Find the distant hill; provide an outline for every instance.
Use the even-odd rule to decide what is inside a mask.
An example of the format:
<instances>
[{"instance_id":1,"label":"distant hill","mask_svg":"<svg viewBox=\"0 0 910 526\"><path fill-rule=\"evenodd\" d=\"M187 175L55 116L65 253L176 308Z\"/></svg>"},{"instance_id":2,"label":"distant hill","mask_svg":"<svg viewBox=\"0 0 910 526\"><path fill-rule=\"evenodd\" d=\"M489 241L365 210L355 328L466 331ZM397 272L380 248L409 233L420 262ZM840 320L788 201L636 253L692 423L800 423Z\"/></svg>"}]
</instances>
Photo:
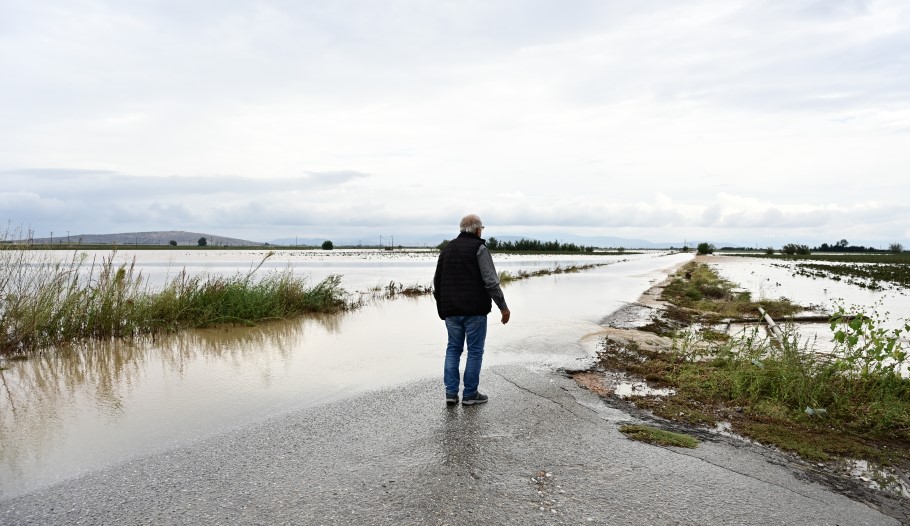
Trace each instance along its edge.
<instances>
[{"instance_id":1,"label":"distant hill","mask_svg":"<svg viewBox=\"0 0 910 526\"><path fill-rule=\"evenodd\" d=\"M197 246L200 238L205 237L209 246L264 246L265 243L196 232L176 231L153 231L151 232L136 232L105 234L82 234L49 238L33 238L32 243L45 244L49 243L58 244L101 244L126 246L131 245L168 245L171 240L176 241L179 246Z\"/></svg>"}]
</instances>

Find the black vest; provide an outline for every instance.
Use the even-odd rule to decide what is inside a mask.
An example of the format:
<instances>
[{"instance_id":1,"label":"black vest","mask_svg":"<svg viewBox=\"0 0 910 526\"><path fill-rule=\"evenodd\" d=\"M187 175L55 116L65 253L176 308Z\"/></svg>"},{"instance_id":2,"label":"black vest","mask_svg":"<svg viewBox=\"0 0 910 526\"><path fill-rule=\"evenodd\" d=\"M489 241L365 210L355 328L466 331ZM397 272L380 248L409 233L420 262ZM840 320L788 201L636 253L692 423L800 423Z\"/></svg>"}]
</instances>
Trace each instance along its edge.
<instances>
[{"instance_id":1,"label":"black vest","mask_svg":"<svg viewBox=\"0 0 910 526\"><path fill-rule=\"evenodd\" d=\"M460 316L487 315L492 309L492 300L483 282L477 258L477 251L484 241L473 233L461 232L458 237L449 242L440 254L434 279L434 295L436 299L438 316L442 319L451 316Z\"/></svg>"}]
</instances>

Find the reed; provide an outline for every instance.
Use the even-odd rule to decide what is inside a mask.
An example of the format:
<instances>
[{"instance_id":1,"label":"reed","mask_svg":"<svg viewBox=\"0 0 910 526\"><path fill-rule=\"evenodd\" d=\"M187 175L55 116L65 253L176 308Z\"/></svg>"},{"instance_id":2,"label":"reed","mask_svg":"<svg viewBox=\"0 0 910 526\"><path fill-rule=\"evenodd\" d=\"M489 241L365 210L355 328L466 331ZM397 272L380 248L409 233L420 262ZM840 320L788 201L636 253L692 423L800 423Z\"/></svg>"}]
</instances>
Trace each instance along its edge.
<instances>
[{"instance_id":1,"label":"reed","mask_svg":"<svg viewBox=\"0 0 910 526\"><path fill-rule=\"evenodd\" d=\"M183 270L159 290L152 290L133 262L116 264L114 252L100 260L87 261L84 254L76 253L65 261L56 261L46 252L30 250L28 246L5 241L0 246L0 354L21 354L81 339L121 337L229 323L252 324L263 320L287 318L306 313L335 312L351 309L357 306L340 285L340 276L334 275L312 286L304 278L294 275L290 268L257 276L257 272L270 253L249 273L232 276L190 275Z\"/></svg>"}]
</instances>

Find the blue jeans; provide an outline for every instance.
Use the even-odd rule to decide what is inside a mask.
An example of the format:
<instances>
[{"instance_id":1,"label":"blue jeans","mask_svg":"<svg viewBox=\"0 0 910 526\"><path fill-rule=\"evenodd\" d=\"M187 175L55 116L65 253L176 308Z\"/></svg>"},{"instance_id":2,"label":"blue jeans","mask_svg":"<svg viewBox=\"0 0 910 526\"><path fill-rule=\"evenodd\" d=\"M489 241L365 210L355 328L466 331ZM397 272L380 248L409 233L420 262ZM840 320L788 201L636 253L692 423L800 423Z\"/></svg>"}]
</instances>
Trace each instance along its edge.
<instances>
[{"instance_id":1,"label":"blue jeans","mask_svg":"<svg viewBox=\"0 0 910 526\"><path fill-rule=\"evenodd\" d=\"M447 393L457 394L459 390L460 380L459 370L460 358L466 342L468 351L463 380L464 386L463 397L470 397L477 393L487 327L487 316L451 316L444 319L448 335L444 368L444 382Z\"/></svg>"}]
</instances>

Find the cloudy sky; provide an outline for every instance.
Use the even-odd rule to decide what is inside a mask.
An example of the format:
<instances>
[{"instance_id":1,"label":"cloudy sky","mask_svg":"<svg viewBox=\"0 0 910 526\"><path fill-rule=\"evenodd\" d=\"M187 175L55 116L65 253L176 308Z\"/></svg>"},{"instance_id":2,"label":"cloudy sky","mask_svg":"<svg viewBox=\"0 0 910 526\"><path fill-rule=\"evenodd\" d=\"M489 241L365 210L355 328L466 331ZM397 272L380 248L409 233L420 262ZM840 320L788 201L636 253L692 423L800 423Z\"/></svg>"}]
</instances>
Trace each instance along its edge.
<instances>
[{"instance_id":1,"label":"cloudy sky","mask_svg":"<svg viewBox=\"0 0 910 526\"><path fill-rule=\"evenodd\" d=\"M154 230L186 230L265 241L283 237L355 238L379 234L407 237L452 232L464 212L480 213L490 235L604 235L664 241L712 240L759 246L846 240L860 244L910 243L910 4L904 0L634 0L304 0L0 0L0 219L35 232L109 233Z\"/></svg>"}]
</instances>

